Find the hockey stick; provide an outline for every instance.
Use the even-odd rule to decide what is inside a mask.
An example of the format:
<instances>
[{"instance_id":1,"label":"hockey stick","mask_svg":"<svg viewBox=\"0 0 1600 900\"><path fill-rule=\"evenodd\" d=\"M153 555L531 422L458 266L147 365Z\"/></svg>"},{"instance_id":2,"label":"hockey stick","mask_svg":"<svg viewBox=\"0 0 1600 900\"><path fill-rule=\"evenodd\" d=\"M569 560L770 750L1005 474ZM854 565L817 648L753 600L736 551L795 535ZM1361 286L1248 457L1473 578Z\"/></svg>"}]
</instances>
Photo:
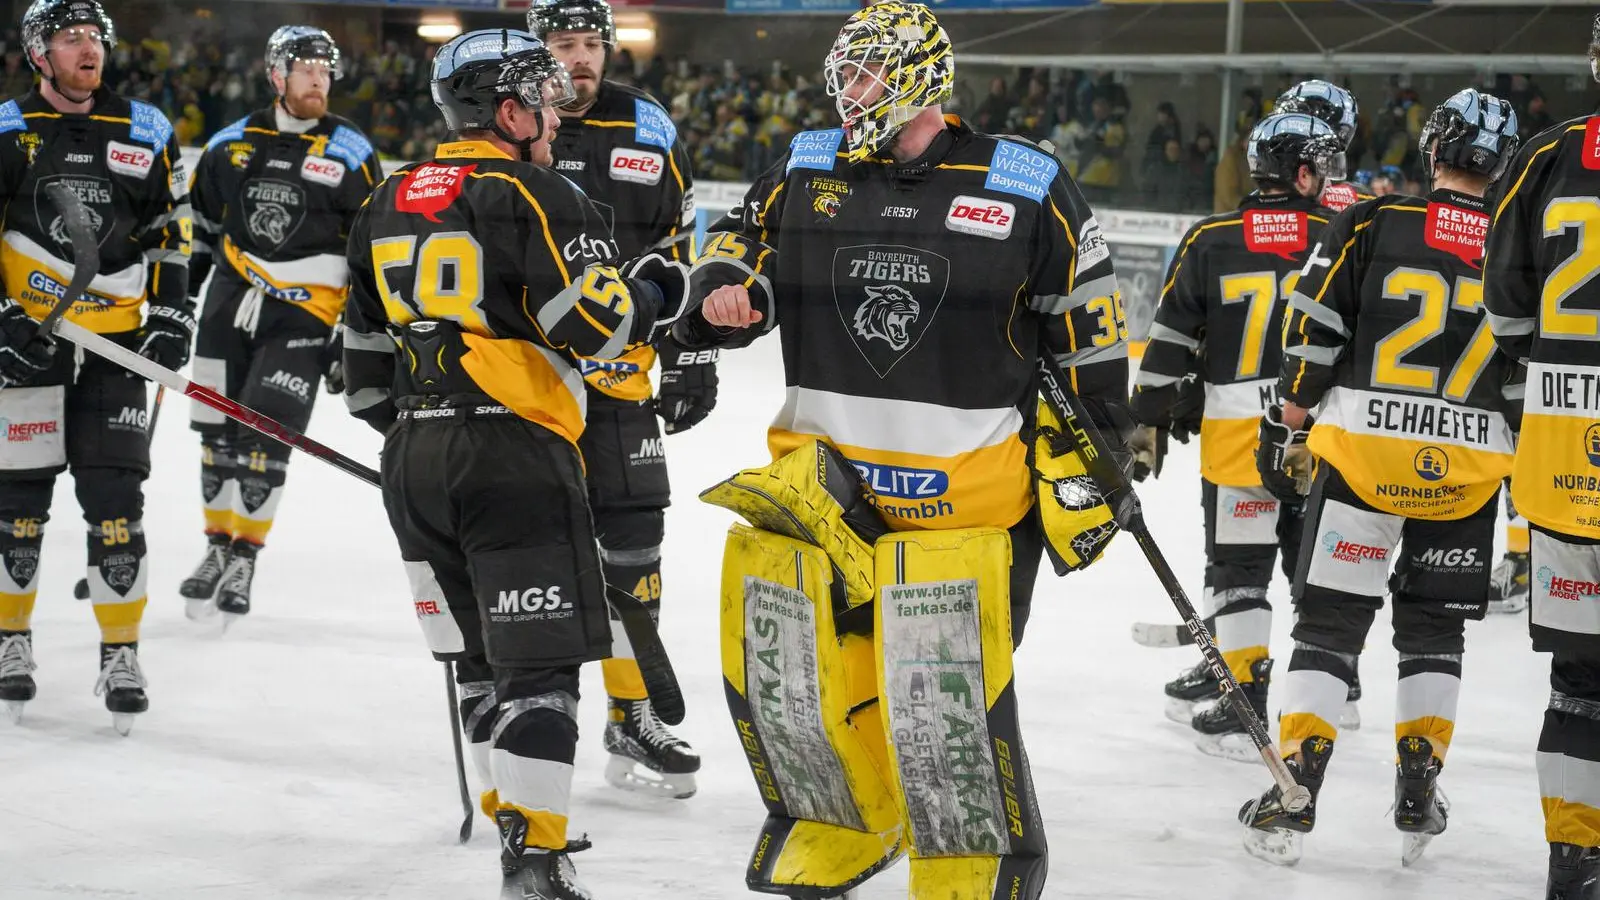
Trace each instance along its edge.
<instances>
[{"instance_id":1,"label":"hockey stick","mask_svg":"<svg viewBox=\"0 0 1600 900\"><path fill-rule=\"evenodd\" d=\"M1072 440L1085 468L1100 490L1121 529L1132 534L1178 612L1193 641L1219 684L1222 696L1245 727L1279 789L1284 807L1292 813L1304 809L1311 800L1309 790L1297 783L1213 641L1211 635L1155 541L1143 517L1141 505L1129 479L1114 460L1111 447L1089 416L1081 398L1072 390L1052 351L1041 345L1038 362L1043 396Z\"/></svg>"},{"instance_id":2,"label":"hockey stick","mask_svg":"<svg viewBox=\"0 0 1600 900\"><path fill-rule=\"evenodd\" d=\"M459 842L465 844L470 840L473 825L474 811L470 796L466 775L461 731L462 727L454 668L451 662L443 662L445 673L455 762L461 801L464 812L464 817L459 833Z\"/></svg>"}]
</instances>

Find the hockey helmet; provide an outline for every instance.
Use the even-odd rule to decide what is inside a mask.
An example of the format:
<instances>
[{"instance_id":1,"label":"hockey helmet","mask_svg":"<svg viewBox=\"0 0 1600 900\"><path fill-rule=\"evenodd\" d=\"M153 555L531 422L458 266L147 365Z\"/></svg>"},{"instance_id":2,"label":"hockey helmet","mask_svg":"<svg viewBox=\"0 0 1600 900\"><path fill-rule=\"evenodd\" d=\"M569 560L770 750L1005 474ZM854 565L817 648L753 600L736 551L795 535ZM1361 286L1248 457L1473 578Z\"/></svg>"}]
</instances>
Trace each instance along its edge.
<instances>
[{"instance_id":1,"label":"hockey helmet","mask_svg":"<svg viewBox=\"0 0 1600 900\"><path fill-rule=\"evenodd\" d=\"M612 9L607 0L538 0L529 9L527 15L528 31L542 41L547 41L552 33L568 31L595 31L600 34L602 42L609 48L616 43L616 31Z\"/></svg>"},{"instance_id":2,"label":"hockey helmet","mask_svg":"<svg viewBox=\"0 0 1600 900\"><path fill-rule=\"evenodd\" d=\"M1418 148L1431 167L1438 164L1486 176L1492 182L1502 175L1519 148L1518 119L1510 102L1470 88L1461 90L1434 109L1421 131Z\"/></svg>"},{"instance_id":3,"label":"hockey helmet","mask_svg":"<svg viewBox=\"0 0 1600 900\"><path fill-rule=\"evenodd\" d=\"M502 131L495 115L502 99L513 98L526 109L554 108L570 101L574 93L571 79L541 40L528 33L509 29L489 29L464 33L442 46L434 58L431 85L432 97L452 132L489 129L509 143L531 145L539 136L521 142Z\"/></svg>"},{"instance_id":4,"label":"hockey helmet","mask_svg":"<svg viewBox=\"0 0 1600 900\"><path fill-rule=\"evenodd\" d=\"M1358 106L1352 94L1344 88L1327 81L1314 79L1301 82L1279 96L1274 105L1274 113L1288 113L1292 112L1307 113L1323 121L1332 127L1347 149L1355 135L1358 112Z\"/></svg>"},{"instance_id":5,"label":"hockey helmet","mask_svg":"<svg viewBox=\"0 0 1600 900\"><path fill-rule=\"evenodd\" d=\"M1301 165L1307 165L1317 174L1333 181L1343 181L1346 174L1344 146L1335 130L1321 119L1309 113L1292 112L1271 114L1256 124L1246 142L1247 156L1251 177L1256 180L1279 184L1288 187L1294 185Z\"/></svg>"},{"instance_id":6,"label":"hockey helmet","mask_svg":"<svg viewBox=\"0 0 1600 900\"><path fill-rule=\"evenodd\" d=\"M108 54L116 44L115 24L97 0L35 0L24 13L21 23L22 40L30 65L39 70L35 58L46 57L51 40L58 31L75 26L88 25L99 27L102 43Z\"/></svg>"},{"instance_id":7,"label":"hockey helmet","mask_svg":"<svg viewBox=\"0 0 1600 900\"><path fill-rule=\"evenodd\" d=\"M331 35L321 28L303 25L287 25L277 28L268 40L264 57L267 71L287 78L296 60L324 62L329 68L330 76L334 81L343 77L341 52Z\"/></svg>"},{"instance_id":8,"label":"hockey helmet","mask_svg":"<svg viewBox=\"0 0 1600 900\"><path fill-rule=\"evenodd\" d=\"M924 109L946 101L953 94L954 62L952 43L927 6L898 0L883 0L854 13L843 26L824 62L827 94L834 97L843 124L849 160L856 163L884 149L900 129ZM860 92L854 97L846 96L846 90L860 83Z\"/></svg>"},{"instance_id":9,"label":"hockey helmet","mask_svg":"<svg viewBox=\"0 0 1600 900\"><path fill-rule=\"evenodd\" d=\"M1592 24L1590 45L1588 53L1590 62L1592 77L1600 83L1600 13L1597 13Z\"/></svg>"}]
</instances>

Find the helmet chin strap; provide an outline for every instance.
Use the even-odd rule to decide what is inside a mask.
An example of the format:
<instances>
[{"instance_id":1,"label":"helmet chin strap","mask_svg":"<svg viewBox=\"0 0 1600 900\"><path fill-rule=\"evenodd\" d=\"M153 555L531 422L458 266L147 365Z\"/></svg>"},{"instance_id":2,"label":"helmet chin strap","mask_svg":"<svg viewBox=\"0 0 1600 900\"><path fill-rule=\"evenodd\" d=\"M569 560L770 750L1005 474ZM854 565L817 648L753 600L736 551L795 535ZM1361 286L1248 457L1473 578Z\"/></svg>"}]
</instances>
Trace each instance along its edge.
<instances>
[{"instance_id":1,"label":"helmet chin strap","mask_svg":"<svg viewBox=\"0 0 1600 900\"><path fill-rule=\"evenodd\" d=\"M54 61L50 59L47 52L45 59L49 62L52 74L46 80L56 92L69 101L75 104L87 103L93 96L93 90L82 97L75 97L61 85L56 74L58 68Z\"/></svg>"},{"instance_id":2,"label":"helmet chin strap","mask_svg":"<svg viewBox=\"0 0 1600 900\"><path fill-rule=\"evenodd\" d=\"M543 120L536 115L535 118L537 123L535 133L531 137L520 139L514 137L502 127L497 116L490 129L503 141L518 148L520 160L527 163L532 163L532 147L543 135Z\"/></svg>"}]
</instances>

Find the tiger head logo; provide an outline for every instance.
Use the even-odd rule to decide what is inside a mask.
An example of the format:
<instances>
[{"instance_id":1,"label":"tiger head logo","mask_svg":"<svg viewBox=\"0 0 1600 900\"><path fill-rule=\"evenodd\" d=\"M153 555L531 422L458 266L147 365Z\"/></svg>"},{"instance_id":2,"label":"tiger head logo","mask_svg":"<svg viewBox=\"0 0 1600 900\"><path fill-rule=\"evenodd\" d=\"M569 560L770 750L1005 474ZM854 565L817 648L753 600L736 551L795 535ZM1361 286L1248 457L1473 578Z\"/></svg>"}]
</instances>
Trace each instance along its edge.
<instances>
[{"instance_id":1,"label":"tiger head logo","mask_svg":"<svg viewBox=\"0 0 1600 900\"><path fill-rule=\"evenodd\" d=\"M286 240L290 227L293 223L293 217L282 205L275 203L260 203L249 216L247 227L251 233L275 245L280 245Z\"/></svg>"},{"instance_id":2,"label":"tiger head logo","mask_svg":"<svg viewBox=\"0 0 1600 900\"><path fill-rule=\"evenodd\" d=\"M835 217L841 208L841 201L837 194L832 192L820 192L813 200L813 211L819 215L831 219Z\"/></svg>"},{"instance_id":3,"label":"tiger head logo","mask_svg":"<svg viewBox=\"0 0 1600 900\"><path fill-rule=\"evenodd\" d=\"M891 284L876 286L866 285L867 300L857 307L853 324L857 334L868 340L881 339L896 351L903 351L911 342L910 328L916 321L920 312L920 305L905 288Z\"/></svg>"},{"instance_id":4,"label":"tiger head logo","mask_svg":"<svg viewBox=\"0 0 1600 900\"><path fill-rule=\"evenodd\" d=\"M48 231L52 239L62 246L71 246L72 239L67 229L64 217L56 216L49 225ZM84 208L91 230L98 238L104 223L104 218L94 207L86 206Z\"/></svg>"}]
</instances>

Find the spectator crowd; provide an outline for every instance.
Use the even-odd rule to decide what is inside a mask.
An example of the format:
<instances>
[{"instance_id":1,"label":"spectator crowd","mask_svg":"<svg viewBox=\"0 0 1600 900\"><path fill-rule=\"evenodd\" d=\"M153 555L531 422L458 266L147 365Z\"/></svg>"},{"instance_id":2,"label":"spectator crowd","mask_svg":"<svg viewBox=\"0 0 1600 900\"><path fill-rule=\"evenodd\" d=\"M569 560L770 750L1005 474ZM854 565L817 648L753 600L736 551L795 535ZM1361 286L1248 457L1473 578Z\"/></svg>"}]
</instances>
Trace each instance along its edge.
<instances>
[{"instance_id":1,"label":"spectator crowd","mask_svg":"<svg viewBox=\"0 0 1600 900\"><path fill-rule=\"evenodd\" d=\"M975 98L964 82L949 106L980 130L1048 142L1092 203L1169 212L1204 213L1232 208L1251 188L1242 140L1257 120L1270 113L1275 92L1248 87L1236 102L1237 116L1224 145L1207 123L1185 121L1171 101L1155 102L1152 124L1141 146L1128 131L1132 101L1123 84L1110 72L1023 69L988 81L986 93ZM772 163L799 130L829 126L836 118L817 76L793 72L776 63L764 72L655 57L641 65L625 47L611 58L607 76L647 90L672 112L700 179L747 182ZM271 101L258 42L142 40L125 35L108 60L106 83L117 91L155 104L168 113L183 145L201 144L214 132ZM387 41L376 52L347 54L330 108L360 124L386 159L412 159L427 155L446 134L427 89L433 46L420 42ZM1431 103L1395 77L1381 97L1362 96L1357 135L1348 155L1349 171L1377 192L1418 190L1423 173L1416 143ZM1525 138L1556 122L1539 87L1524 76L1505 76L1491 89L1514 102ZM21 96L34 80L14 30L4 35L0 99ZM1301 79L1285 74L1280 91Z\"/></svg>"}]
</instances>

